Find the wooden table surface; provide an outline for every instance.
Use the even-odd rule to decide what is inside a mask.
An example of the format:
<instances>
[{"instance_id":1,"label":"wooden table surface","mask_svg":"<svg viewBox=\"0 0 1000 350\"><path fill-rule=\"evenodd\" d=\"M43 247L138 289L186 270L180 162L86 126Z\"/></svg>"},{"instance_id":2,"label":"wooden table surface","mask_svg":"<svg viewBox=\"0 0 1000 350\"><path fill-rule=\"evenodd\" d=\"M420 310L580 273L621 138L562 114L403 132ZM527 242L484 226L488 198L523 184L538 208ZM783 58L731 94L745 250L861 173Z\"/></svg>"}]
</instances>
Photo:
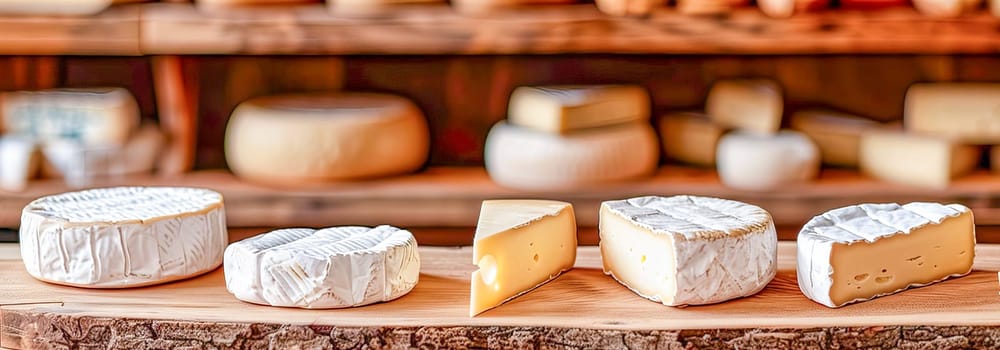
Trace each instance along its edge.
<instances>
[{"instance_id":1,"label":"wooden table surface","mask_svg":"<svg viewBox=\"0 0 1000 350\"><path fill-rule=\"evenodd\" d=\"M689 346L756 348L815 346L821 348L865 344L892 348L916 346L1000 346L1000 300L996 271L1000 269L1000 245L979 244L974 272L968 276L839 309L830 309L806 299L795 284L795 242L779 243L779 275L765 290L754 296L715 305L672 308L642 299L602 273L599 251L595 246L580 246L576 268L536 290L474 318L468 317L469 277L473 269L470 247L421 247L422 266L419 284L411 293L395 301L358 308L331 310L306 310L260 306L241 302L226 291L222 269L189 280L138 289L95 290L53 285L35 280L25 273L16 244L0 244L0 296L1 346L12 348L46 348L66 346L161 347L194 346L226 346L252 348L333 345L351 347L374 344L378 347L408 346L523 348L530 347L581 348L635 348Z\"/></svg>"}]
</instances>

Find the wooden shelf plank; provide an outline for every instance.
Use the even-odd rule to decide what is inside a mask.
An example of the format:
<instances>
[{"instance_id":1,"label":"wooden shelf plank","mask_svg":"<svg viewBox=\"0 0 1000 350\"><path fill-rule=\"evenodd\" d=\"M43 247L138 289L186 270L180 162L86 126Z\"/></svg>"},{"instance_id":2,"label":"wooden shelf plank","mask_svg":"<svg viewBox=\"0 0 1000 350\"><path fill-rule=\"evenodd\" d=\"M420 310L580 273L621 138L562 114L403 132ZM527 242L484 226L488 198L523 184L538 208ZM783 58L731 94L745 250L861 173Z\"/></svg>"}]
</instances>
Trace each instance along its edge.
<instances>
[{"instance_id":1,"label":"wooden shelf plank","mask_svg":"<svg viewBox=\"0 0 1000 350\"><path fill-rule=\"evenodd\" d=\"M665 165L654 177L578 190L554 191L523 191L501 187L493 182L481 167L433 167L417 174L369 181L332 184L293 189L269 187L245 182L224 171L198 171L175 177L129 177L96 183L93 187L120 185L181 186L206 187L224 194L229 225L239 227L320 226L351 224L373 225L390 224L407 227L472 227L476 224L482 200L506 198L545 198L569 201L574 204L578 221L584 227L596 226L599 205L602 201L636 196L688 194L721 197L753 203L769 211L779 226L800 226L812 217L829 209L866 202L895 202L930 201L965 204L974 210L978 225L1000 225L1000 177L984 171L961 178L947 189L933 190L885 183L843 169L826 169L817 181L766 192L753 192L731 189L720 184L714 170ZM21 210L29 201L41 196L70 190L59 180L44 180L33 183L27 191L18 193L0 192L0 227L17 227Z\"/></svg>"},{"instance_id":2,"label":"wooden shelf plank","mask_svg":"<svg viewBox=\"0 0 1000 350\"><path fill-rule=\"evenodd\" d=\"M640 336L652 331L664 331L676 336L680 330L715 330L714 337L723 329L748 337L778 332L788 339L807 341L818 334L828 336L847 330L843 327L863 327L852 341L875 341L888 335L879 330L890 328L899 342L901 329L921 329L932 334L936 327L963 326L965 334L998 332L1000 309L996 272L1000 267L1000 246L983 244L978 246L975 270L971 275L838 309L830 309L806 299L798 289L795 274L795 243L779 242L779 272L775 280L758 295L713 305L671 308L641 298L602 273L598 247L580 247L576 267L548 284L475 318L468 317L469 280L472 269L470 247L421 247L422 264L420 282L411 293L395 301L359 308L332 310L307 310L258 306L239 301L226 291L222 269L185 281L138 289L92 290L48 284L27 276L20 260L10 256L0 259L0 304L23 303L51 303L3 306L2 335L4 346L17 348L40 344L95 345L124 341L186 340L149 332L110 331L106 328L134 323L173 328L172 334L198 339L197 334L215 334L201 341L214 346L261 340L283 349L282 338L247 332L219 332L222 328L276 330L303 325L328 341L350 341L327 337L346 331L388 337L419 328L425 335L463 331L470 326L488 328L498 336L522 331L526 337L578 337L590 334L606 334L594 340L622 339L622 335ZM813 339L821 344L848 339ZM485 347L486 338L468 340Z\"/></svg>"},{"instance_id":3,"label":"wooden shelf plank","mask_svg":"<svg viewBox=\"0 0 1000 350\"><path fill-rule=\"evenodd\" d=\"M139 20L144 5L115 5L95 16L65 17L39 16L0 16L0 55L114 55L119 56L140 55L139 32Z\"/></svg>"},{"instance_id":4,"label":"wooden shelf plank","mask_svg":"<svg viewBox=\"0 0 1000 350\"><path fill-rule=\"evenodd\" d=\"M771 19L750 8L739 10L726 17L706 17L682 15L665 7L646 19L617 18L600 14L592 4L533 7L486 16L462 16L446 5L402 7L370 18L349 18L333 16L322 4L301 7L206 13L186 4L151 4L146 9L142 26L143 52L158 54L540 54L565 53L741 54L821 54L880 53L943 54L1000 52L1000 36L996 35L1000 22L985 12L960 19L935 19L922 16L909 7L873 11L831 11L798 15L790 19Z\"/></svg>"}]
</instances>

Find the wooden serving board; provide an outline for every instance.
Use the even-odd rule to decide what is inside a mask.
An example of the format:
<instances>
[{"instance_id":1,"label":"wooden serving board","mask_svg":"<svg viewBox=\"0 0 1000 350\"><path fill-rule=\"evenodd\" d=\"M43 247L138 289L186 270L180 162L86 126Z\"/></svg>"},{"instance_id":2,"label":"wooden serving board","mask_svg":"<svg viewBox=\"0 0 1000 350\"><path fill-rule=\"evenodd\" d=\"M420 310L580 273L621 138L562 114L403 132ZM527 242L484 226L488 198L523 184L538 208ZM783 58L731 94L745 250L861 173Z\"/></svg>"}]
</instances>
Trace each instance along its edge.
<instances>
[{"instance_id":1,"label":"wooden serving board","mask_svg":"<svg viewBox=\"0 0 1000 350\"><path fill-rule=\"evenodd\" d=\"M422 270L420 282L410 294L391 302L358 308L334 310L307 310L261 306L240 302L226 291L222 269L189 280L138 289L91 290L40 283L26 274L12 244L0 249L0 304L15 304L2 307L2 347L17 348L83 347L95 345L117 347L153 347L197 346L306 348L347 345L470 347L571 347L628 348L700 346L754 348L849 345L896 347L923 346L1000 346L1000 299L995 271L1000 268L1000 245L979 245L975 272L961 278L838 309L830 309L806 299L798 290L794 270L795 244L790 242L779 243L779 273L776 279L758 295L715 305L673 308L642 299L602 273L598 247L580 247L577 268L527 294L476 317L468 317L471 250L467 247L421 247Z\"/></svg>"}]
</instances>

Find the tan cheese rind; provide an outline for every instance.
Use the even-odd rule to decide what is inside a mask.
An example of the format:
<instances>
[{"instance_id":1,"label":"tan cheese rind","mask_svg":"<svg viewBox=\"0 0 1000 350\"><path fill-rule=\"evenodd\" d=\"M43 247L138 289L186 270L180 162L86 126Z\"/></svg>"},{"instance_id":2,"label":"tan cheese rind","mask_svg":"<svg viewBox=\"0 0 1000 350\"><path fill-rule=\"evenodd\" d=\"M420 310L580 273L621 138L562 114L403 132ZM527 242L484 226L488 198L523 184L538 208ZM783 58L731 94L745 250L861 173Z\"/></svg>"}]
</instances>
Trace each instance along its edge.
<instances>
[{"instance_id":1,"label":"tan cheese rind","mask_svg":"<svg viewBox=\"0 0 1000 350\"><path fill-rule=\"evenodd\" d=\"M709 167L714 167L716 163L716 151L718 143L727 130L716 124L706 114L690 112L680 112L663 115L658 124L664 153L668 158L686 163Z\"/></svg>"},{"instance_id":2,"label":"tan cheese rind","mask_svg":"<svg viewBox=\"0 0 1000 350\"><path fill-rule=\"evenodd\" d=\"M907 91L906 95L903 120L906 131L952 139L959 142L977 144L1000 144L1000 84L992 83L926 83L912 85Z\"/></svg>"},{"instance_id":3,"label":"tan cheese rind","mask_svg":"<svg viewBox=\"0 0 1000 350\"><path fill-rule=\"evenodd\" d=\"M909 185L933 188L946 188L952 179L968 173L977 166L981 151L977 146L957 144L945 139L927 136L885 131L867 133L862 136L860 147L860 168L865 174L885 181Z\"/></svg>"},{"instance_id":4,"label":"tan cheese rind","mask_svg":"<svg viewBox=\"0 0 1000 350\"><path fill-rule=\"evenodd\" d=\"M780 130L783 111L783 100L781 88L776 82L768 80L723 80L715 83L709 92L706 102L706 113L717 123L722 126L739 130L761 134L774 134Z\"/></svg>"},{"instance_id":5,"label":"tan cheese rind","mask_svg":"<svg viewBox=\"0 0 1000 350\"><path fill-rule=\"evenodd\" d=\"M801 290L810 299L832 308L896 293L910 288L923 286L966 274L971 271L975 253L975 230L973 214L968 208L958 204L943 205L935 203L910 203L902 206L894 204L865 204L835 209L812 219L803 228L797 237L798 281Z\"/></svg>"},{"instance_id":6,"label":"tan cheese rind","mask_svg":"<svg viewBox=\"0 0 1000 350\"><path fill-rule=\"evenodd\" d=\"M628 180L650 175L656 170L659 158L659 147L655 132L651 126L645 123L632 123L610 127L582 130L571 134L561 135L511 125L500 121L490 131L487 137L484 154L485 166L492 180L505 187L528 189L572 189L590 185Z\"/></svg>"},{"instance_id":7,"label":"tan cheese rind","mask_svg":"<svg viewBox=\"0 0 1000 350\"><path fill-rule=\"evenodd\" d=\"M428 157L430 140L427 123L419 109L409 100L399 96L367 93L332 93L265 97L244 102L234 111L226 132L226 159L231 170L238 176L261 182L287 185L292 184L370 178L409 173L420 168Z\"/></svg>"},{"instance_id":8,"label":"tan cheese rind","mask_svg":"<svg viewBox=\"0 0 1000 350\"><path fill-rule=\"evenodd\" d=\"M542 200L489 200L483 202L473 248L473 263L479 267L471 276L470 317L491 309L528 292L554 279L563 272L571 269L575 263L577 245L575 216L571 204L563 202Z\"/></svg>"},{"instance_id":9,"label":"tan cheese rind","mask_svg":"<svg viewBox=\"0 0 1000 350\"><path fill-rule=\"evenodd\" d=\"M555 133L565 133L577 130L649 120L650 114L650 98L645 89L639 86L625 85L582 85L578 86L557 86L519 87L514 90L509 100L508 124Z\"/></svg>"},{"instance_id":10,"label":"tan cheese rind","mask_svg":"<svg viewBox=\"0 0 1000 350\"><path fill-rule=\"evenodd\" d=\"M848 167L857 167L859 160L859 147L861 134L881 128L882 124L870 119L848 114L825 110L805 110L794 113L791 118L790 125L791 129L802 132L815 142L820 151L823 163L828 165Z\"/></svg>"},{"instance_id":11,"label":"tan cheese rind","mask_svg":"<svg viewBox=\"0 0 1000 350\"><path fill-rule=\"evenodd\" d=\"M777 237L771 216L761 208L743 203L722 199L690 196L656 197L651 196L604 202L601 207L599 229L604 272L641 297L670 306L712 304L755 294L764 288L776 274Z\"/></svg>"}]
</instances>

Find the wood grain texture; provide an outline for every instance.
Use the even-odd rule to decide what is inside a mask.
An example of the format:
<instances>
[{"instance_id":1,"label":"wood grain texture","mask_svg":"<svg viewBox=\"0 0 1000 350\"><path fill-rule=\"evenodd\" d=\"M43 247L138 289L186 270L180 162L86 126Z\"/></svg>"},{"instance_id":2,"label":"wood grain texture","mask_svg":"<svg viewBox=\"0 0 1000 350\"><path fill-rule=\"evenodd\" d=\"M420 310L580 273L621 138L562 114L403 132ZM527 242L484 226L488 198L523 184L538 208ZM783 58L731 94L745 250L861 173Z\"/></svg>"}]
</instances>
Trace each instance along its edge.
<instances>
[{"instance_id":1,"label":"wood grain texture","mask_svg":"<svg viewBox=\"0 0 1000 350\"><path fill-rule=\"evenodd\" d=\"M344 348L401 346L518 348L533 347L576 348L679 348L701 347L746 348L801 347L824 348L910 348L968 347L987 348L1000 346L1000 301L995 270L1000 269L1000 245L981 245L977 248L976 271L967 276L838 309L830 309L806 299L798 290L794 275L795 243L779 243L779 273L774 281L758 295L713 305L672 308L640 298L601 272L598 247L581 247L575 269L525 295L472 319L467 316L469 279L472 269L470 248L421 247L421 281L411 293L395 301L359 308L332 310L306 310L260 306L237 301L225 290L222 269L192 279L153 287L117 290L91 290L47 284L28 277L19 261L8 256L0 261L0 304L33 303L39 304L3 306L0 335L4 346L18 348L96 347L129 348L158 348L184 346L258 348L265 347Z\"/></svg>"},{"instance_id":2,"label":"wood grain texture","mask_svg":"<svg viewBox=\"0 0 1000 350\"><path fill-rule=\"evenodd\" d=\"M142 24L142 46L145 53L178 54L432 54L595 53L804 54L831 53L995 53L1000 51L1000 36L996 35L997 20L984 13L953 20L925 18L910 8L893 8L876 11L833 11L803 14L789 19L769 19L754 9L742 9L721 17L686 16L666 8L656 9L650 17L642 19L618 18L601 14L593 4L535 7L483 16L462 16L446 5L401 7L370 18L333 17L323 5L209 14L200 12L191 4L152 4L145 8Z\"/></svg>"},{"instance_id":3,"label":"wood grain texture","mask_svg":"<svg viewBox=\"0 0 1000 350\"><path fill-rule=\"evenodd\" d=\"M144 5L122 5L112 7L94 16L64 17L42 16L0 16L0 54L7 55L140 55L139 30L140 15Z\"/></svg>"},{"instance_id":4,"label":"wood grain texture","mask_svg":"<svg viewBox=\"0 0 1000 350\"><path fill-rule=\"evenodd\" d=\"M151 59L153 70L153 81L155 87L160 126L169 141L162 153L158 167L159 172L164 175L175 176L191 170L194 165L197 151L198 119L197 109L198 103L197 96L200 86L194 74L185 74L182 58L177 56L158 56Z\"/></svg>"},{"instance_id":5,"label":"wood grain texture","mask_svg":"<svg viewBox=\"0 0 1000 350\"><path fill-rule=\"evenodd\" d=\"M177 186L205 187L220 191L225 197L228 225L238 227L365 225L389 224L406 227L472 227L476 224L482 200L510 198L545 198L573 202L579 226L596 227L599 206L602 201L636 196L689 194L727 198L759 205L770 212L778 225L800 227L809 219L830 209L861 203L928 201L965 204L974 210L978 225L1000 225L1000 180L997 175L982 171L959 179L947 190L934 190L884 183L848 170L827 169L817 181L766 192L741 191L724 187L713 170L672 166L666 166L653 177L574 190L552 191L524 191L501 187L493 182L481 167L433 167L416 174L367 181L335 183L304 188L284 188L268 187L242 181L225 171L199 171L171 178L140 176L126 178L122 181L94 183L95 187L118 185ZM59 181L37 181L25 192L0 194L0 227L18 227L21 207L37 197L70 190Z\"/></svg>"}]
</instances>

